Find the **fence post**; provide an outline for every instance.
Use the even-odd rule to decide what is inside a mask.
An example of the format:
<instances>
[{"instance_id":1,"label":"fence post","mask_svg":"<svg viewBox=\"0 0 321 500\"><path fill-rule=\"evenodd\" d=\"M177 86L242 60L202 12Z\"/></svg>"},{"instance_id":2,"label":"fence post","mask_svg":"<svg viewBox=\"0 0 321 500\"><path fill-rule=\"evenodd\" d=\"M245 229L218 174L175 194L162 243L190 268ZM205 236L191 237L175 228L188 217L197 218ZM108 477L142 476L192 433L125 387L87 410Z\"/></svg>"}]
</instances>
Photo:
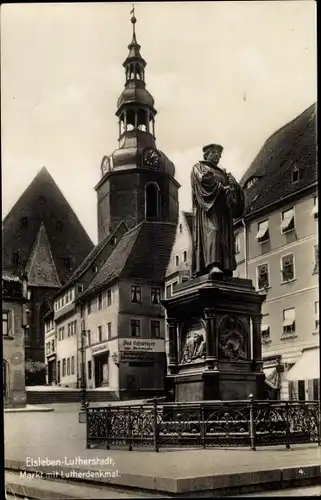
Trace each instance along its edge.
<instances>
[{"instance_id":1,"label":"fence post","mask_svg":"<svg viewBox=\"0 0 321 500\"><path fill-rule=\"evenodd\" d=\"M320 399L317 403L317 411L318 429L318 445L320 448L321 444L321 403Z\"/></svg>"},{"instance_id":2,"label":"fence post","mask_svg":"<svg viewBox=\"0 0 321 500\"><path fill-rule=\"evenodd\" d=\"M128 447L129 451L132 451L132 425L131 412L131 408L129 405L128 410Z\"/></svg>"},{"instance_id":3,"label":"fence post","mask_svg":"<svg viewBox=\"0 0 321 500\"><path fill-rule=\"evenodd\" d=\"M158 432L158 425L157 416L158 418L157 411L158 411L157 404L157 400L158 399L154 398L153 403L154 425L154 451L159 452Z\"/></svg>"},{"instance_id":4,"label":"fence post","mask_svg":"<svg viewBox=\"0 0 321 500\"><path fill-rule=\"evenodd\" d=\"M256 450L255 439L255 431L256 433L255 426L254 407L254 398L253 394L251 394L249 395L250 405L250 436L251 450L255 451Z\"/></svg>"},{"instance_id":5,"label":"fence post","mask_svg":"<svg viewBox=\"0 0 321 500\"><path fill-rule=\"evenodd\" d=\"M110 404L107 408L105 415L106 417L105 427L106 433L106 449L109 450L110 448L109 440L110 432Z\"/></svg>"},{"instance_id":6,"label":"fence post","mask_svg":"<svg viewBox=\"0 0 321 500\"><path fill-rule=\"evenodd\" d=\"M206 436L205 419L204 404L201 404L200 409L200 418L201 422L200 423L201 437L203 445L203 448L206 448Z\"/></svg>"},{"instance_id":7,"label":"fence post","mask_svg":"<svg viewBox=\"0 0 321 500\"><path fill-rule=\"evenodd\" d=\"M290 449L290 435L289 416L289 401L285 401L285 413L286 437L286 449Z\"/></svg>"}]
</instances>

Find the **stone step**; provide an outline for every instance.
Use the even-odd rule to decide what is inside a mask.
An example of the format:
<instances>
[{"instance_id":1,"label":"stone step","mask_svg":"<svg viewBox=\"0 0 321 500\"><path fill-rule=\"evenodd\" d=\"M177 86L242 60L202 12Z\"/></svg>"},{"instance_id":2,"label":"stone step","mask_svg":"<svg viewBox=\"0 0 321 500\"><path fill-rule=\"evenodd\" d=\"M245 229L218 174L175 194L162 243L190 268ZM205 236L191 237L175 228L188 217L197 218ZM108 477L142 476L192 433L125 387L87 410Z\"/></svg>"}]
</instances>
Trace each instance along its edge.
<instances>
[{"instance_id":1,"label":"stone step","mask_svg":"<svg viewBox=\"0 0 321 500\"><path fill-rule=\"evenodd\" d=\"M80 403L81 399L81 394L80 390L71 390L69 391L65 389L61 391L57 390L53 391L44 389L43 391L37 390L39 391L26 391L27 404L34 405L39 404L43 405L47 404L64 403ZM117 394L113 391L107 391L101 390L97 391L93 390L89 390L87 393L87 400L90 402L102 402L117 401Z\"/></svg>"},{"instance_id":2,"label":"stone step","mask_svg":"<svg viewBox=\"0 0 321 500\"><path fill-rule=\"evenodd\" d=\"M94 484L86 483L79 481L57 480L41 478L37 477L31 478L20 473L5 471L5 490L8 495L12 495L12 499L17 495L33 500L49 500L90 499L97 499L140 498L163 497L163 495L151 492L145 493L135 490L131 490L119 488L114 488L106 484L98 486Z\"/></svg>"}]
</instances>

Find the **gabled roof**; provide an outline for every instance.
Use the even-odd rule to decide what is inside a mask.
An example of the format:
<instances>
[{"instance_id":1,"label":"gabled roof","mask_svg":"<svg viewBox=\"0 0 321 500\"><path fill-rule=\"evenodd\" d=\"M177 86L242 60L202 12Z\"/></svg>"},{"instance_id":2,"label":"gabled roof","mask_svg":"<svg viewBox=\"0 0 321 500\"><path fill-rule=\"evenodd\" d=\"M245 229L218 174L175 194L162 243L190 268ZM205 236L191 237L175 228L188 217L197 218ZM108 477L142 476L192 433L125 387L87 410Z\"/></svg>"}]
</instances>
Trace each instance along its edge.
<instances>
[{"instance_id":1,"label":"gabled roof","mask_svg":"<svg viewBox=\"0 0 321 500\"><path fill-rule=\"evenodd\" d=\"M256 181L252 186L245 189L246 204L245 215L249 215L253 212L261 209L299 191L313 185L317 179L316 136L316 104L313 104L300 115L277 131L266 141L249 168L241 179L240 184L246 187L247 181L256 177ZM299 182L292 183L292 172L296 167L299 171Z\"/></svg>"},{"instance_id":2,"label":"gabled roof","mask_svg":"<svg viewBox=\"0 0 321 500\"><path fill-rule=\"evenodd\" d=\"M83 274L94 264L96 259L106 246L115 236L118 232L122 225L126 231L128 229L123 221L118 224L118 226L110 234L92 249L92 250L76 270L71 277L67 282L61 289L59 293L73 284L80 280Z\"/></svg>"},{"instance_id":3,"label":"gabled roof","mask_svg":"<svg viewBox=\"0 0 321 500\"><path fill-rule=\"evenodd\" d=\"M157 282L161 282L165 279L165 275L175 237L176 229L176 225L168 223L144 221L123 236L106 262L102 266L82 296L83 299L86 296L93 295L116 279L125 279L134 278Z\"/></svg>"},{"instance_id":4,"label":"gabled roof","mask_svg":"<svg viewBox=\"0 0 321 500\"><path fill-rule=\"evenodd\" d=\"M192 231L193 217L193 213L191 212L183 212L184 215L188 226L191 234L192 236Z\"/></svg>"},{"instance_id":5,"label":"gabled roof","mask_svg":"<svg viewBox=\"0 0 321 500\"><path fill-rule=\"evenodd\" d=\"M41 224L44 226L60 283L64 283L85 258L92 249L93 244L68 202L45 167L43 167L15 204L3 221L2 239L3 247L3 268L18 274L26 266L35 243ZM19 255L19 263L13 261L13 254ZM71 257L70 265L66 266L65 259Z\"/></svg>"},{"instance_id":6,"label":"gabled roof","mask_svg":"<svg viewBox=\"0 0 321 500\"><path fill-rule=\"evenodd\" d=\"M53 259L49 243L44 225L42 222L26 267L26 273L29 286L58 288L61 286Z\"/></svg>"}]
</instances>

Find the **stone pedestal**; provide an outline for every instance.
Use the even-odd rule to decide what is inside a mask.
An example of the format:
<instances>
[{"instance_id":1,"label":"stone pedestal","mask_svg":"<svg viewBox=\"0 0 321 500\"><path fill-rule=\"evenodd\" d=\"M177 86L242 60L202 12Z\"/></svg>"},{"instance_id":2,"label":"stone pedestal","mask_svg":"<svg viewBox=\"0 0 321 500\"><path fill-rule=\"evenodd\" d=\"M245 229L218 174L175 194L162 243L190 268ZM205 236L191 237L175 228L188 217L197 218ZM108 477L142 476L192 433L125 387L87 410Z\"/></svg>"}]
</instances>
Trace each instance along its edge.
<instances>
[{"instance_id":1,"label":"stone pedestal","mask_svg":"<svg viewBox=\"0 0 321 500\"><path fill-rule=\"evenodd\" d=\"M261 307L266 295L256 292L250 280L227 277L218 273L212 280L205 276L192 279L176 287L172 298L162 301L167 313L169 341L169 369L168 382L174 386L175 401L230 400L246 400L251 392L255 399L263 399L265 375L262 370L261 330Z\"/></svg>"}]
</instances>

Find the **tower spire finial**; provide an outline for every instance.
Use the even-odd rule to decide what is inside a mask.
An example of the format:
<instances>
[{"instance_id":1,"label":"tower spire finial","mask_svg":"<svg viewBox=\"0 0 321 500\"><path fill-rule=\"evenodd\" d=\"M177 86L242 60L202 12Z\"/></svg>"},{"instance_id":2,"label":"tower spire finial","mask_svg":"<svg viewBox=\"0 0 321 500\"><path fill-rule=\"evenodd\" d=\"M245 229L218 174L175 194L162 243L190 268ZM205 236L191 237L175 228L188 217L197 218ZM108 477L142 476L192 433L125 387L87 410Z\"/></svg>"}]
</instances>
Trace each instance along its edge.
<instances>
[{"instance_id":1,"label":"tower spire finial","mask_svg":"<svg viewBox=\"0 0 321 500\"><path fill-rule=\"evenodd\" d=\"M135 38L135 25L137 21L136 17L135 16L135 7L133 3L132 5L132 9L130 13L132 15L131 20L132 25L133 23L133 38Z\"/></svg>"}]
</instances>

